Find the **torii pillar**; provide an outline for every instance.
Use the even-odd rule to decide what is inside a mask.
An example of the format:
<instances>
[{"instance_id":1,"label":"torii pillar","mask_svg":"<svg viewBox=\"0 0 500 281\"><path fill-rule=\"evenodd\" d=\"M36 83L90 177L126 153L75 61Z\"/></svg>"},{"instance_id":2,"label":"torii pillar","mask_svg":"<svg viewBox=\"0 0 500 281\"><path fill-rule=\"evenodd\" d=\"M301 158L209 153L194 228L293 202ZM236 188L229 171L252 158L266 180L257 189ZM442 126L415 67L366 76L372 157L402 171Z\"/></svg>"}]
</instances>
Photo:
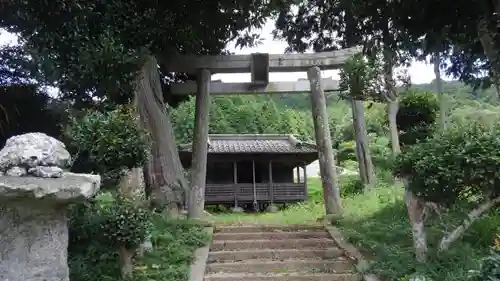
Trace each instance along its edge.
<instances>
[{"instance_id":1,"label":"torii pillar","mask_svg":"<svg viewBox=\"0 0 500 281\"><path fill-rule=\"evenodd\" d=\"M192 146L192 159L190 187L188 191L187 203L188 209L188 219L200 219L203 213L205 200L204 199L205 194L206 176L207 165L209 118L210 104L210 88L211 72L207 69L199 69L197 79L197 87L195 109L195 125Z\"/></svg>"},{"instance_id":2,"label":"torii pillar","mask_svg":"<svg viewBox=\"0 0 500 281\"><path fill-rule=\"evenodd\" d=\"M325 94L322 84L321 73L319 67L315 66L309 69L307 73L309 81L310 81L312 113L317 147L319 159L320 172L323 190L326 215L341 215L342 211L337 173L335 165L335 158L332 144L328 119Z\"/></svg>"}]
</instances>

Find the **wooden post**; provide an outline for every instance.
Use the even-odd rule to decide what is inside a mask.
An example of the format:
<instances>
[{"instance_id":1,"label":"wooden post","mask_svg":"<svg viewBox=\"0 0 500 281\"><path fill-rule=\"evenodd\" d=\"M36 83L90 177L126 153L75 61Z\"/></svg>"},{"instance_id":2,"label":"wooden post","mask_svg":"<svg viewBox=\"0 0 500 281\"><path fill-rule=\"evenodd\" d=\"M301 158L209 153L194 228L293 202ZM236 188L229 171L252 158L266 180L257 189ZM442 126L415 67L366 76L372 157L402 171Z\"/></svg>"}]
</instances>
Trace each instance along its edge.
<instances>
[{"instance_id":1,"label":"wooden post","mask_svg":"<svg viewBox=\"0 0 500 281\"><path fill-rule=\"evenodd\" d=\"M234 197L234 206L235 208L238 207L238 203L239 191L239 186L236 184L238 183L237 178L237 161L233 162L233 182L235 186Z\"/></svg>"},{"instance_id":2,"label":"wooden post","mask_svg":"<svg viewBox=\"0 0 500 281\"><path fill-rule=\"evenodd\" d=\"M300 173L299 166L297 166L296 169L297 183L298 184L300 184L301 183L300 178Z\"/></svg>"},{"instance_id":3,"label":"wooden post","mask_svg":"<svg viewBox=\"0 0 500 281\"><path fill-rule=\"evenodd\" d=\"M272 166L272 160L269 160L268 168L269 170L269 189L270 203L271 205L274 204L274 187L273 183Z\"/></svg>"},{"instance_id":4,"label":"wooden post","mask_svg":"<svg viewBox=\"0 0 500 281\"><path fill-rule=\"evenodd\" d=\"M337 172L335 166L335 159L330 136L330 131L328 121L326 105L326 100L321 82L321 73L319 67L311 67L308 71L308 78L310 82L311 94L312 113L314 125L317 148L318 152L321 178L324 194L325 210L327 215L333 214L336 215L341 215L342 212L339 187L337 176Z\"/></svg>"},{"instance_id":5,"label":"wooden post","mask_svg":"<svg viewBox=\"0 0 500 281\"><path fill-rule=\"evenodd\" d=\"M257 202L256 185L256 181L255 164L255 160L252 160L252 174L253 192L253 206L256 211L257 208Z\"/></svg>"},{"instance_id":6,"label":"wooden post","mask_svg":"<svg viewBox=\"0 0 500 281\"><path fill-rule=\"evenodd\" d=\"M307 201L308 197L308 186L307 171L307 167L305 163L303 164L304 174L304 180L305 194L305 198Z\"/></svg>"},{"instance_id":7,"label":"wooden post","mask_svg":"<svg viewBox=\"0 0 500 281\"><path fill-rule=\"evenodd\" d=\"M204 209L206 176L207 163L208 145L209 108L210 106L210 85L211 75L209 69L200 69L198 75L198 88L196 96L195 113L195 126L192 151L193 151L192 160L191 182L191 186L189 190L188 203L188 219L197 219L201 218Z\"/></svg>"},{"instance_id":8,"label":"wooden post","mask_svg":"<svg viewBox=\"0 0 500 281\"><path fill-rule=\"evenodd\" d=\"M304 172L304 183L307 191L307 185L308 181L307 176L307 167L305 163L302 165Z\"/></svg>"},{"instance_id":9,"label":"wooden post","mask_svg":"<svg viewBox=\"0 0 500 281\"><path fill-rule=\"evenodd\" d=\"M356 142L356 156L360 173L361 180L366 187L372 187L375 182L375 177L370 150L369 149L368 138L364 113L364 108L363 101L355 100L351 100L352 110L353 124Z\"/></svg>"}]
</instances>

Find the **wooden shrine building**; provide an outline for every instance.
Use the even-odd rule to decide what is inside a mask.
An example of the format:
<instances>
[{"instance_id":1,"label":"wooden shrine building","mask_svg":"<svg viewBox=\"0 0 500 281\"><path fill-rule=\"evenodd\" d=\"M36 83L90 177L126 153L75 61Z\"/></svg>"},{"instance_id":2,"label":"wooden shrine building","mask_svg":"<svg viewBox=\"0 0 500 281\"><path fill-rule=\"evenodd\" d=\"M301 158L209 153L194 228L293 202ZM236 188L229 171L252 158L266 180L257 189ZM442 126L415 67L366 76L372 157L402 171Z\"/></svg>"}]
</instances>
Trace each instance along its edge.
<instances>
[{"instance_id":1,"label":"wooden shrine building","mask_svg":"<svg viewBox=\"0 0 500 281\"><path fill-rule=\"evenodd\" d=\"M267 204L296 202L307 200L307 179L306 166L319 158L315 144L301 142L291 135L261 134L257 135L253 134L234 135L230 134L209 135L205 195L205 204L222 204L238 206L238 204L260 206ZM181 145L180 154L181 162L185 168L190 168L192 159L191 144Z\"/></svg>"}]
</instances>

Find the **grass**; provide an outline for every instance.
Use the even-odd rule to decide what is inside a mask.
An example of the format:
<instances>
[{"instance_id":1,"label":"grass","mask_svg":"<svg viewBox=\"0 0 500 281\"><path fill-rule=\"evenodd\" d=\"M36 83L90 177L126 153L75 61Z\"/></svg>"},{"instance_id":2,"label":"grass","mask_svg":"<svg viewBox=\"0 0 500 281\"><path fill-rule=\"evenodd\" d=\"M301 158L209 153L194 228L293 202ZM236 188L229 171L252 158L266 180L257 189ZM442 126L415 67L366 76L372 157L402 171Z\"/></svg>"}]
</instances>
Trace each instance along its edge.
<instances>
[{"instance_id":1,"label":"grass","mask_svg":"<svg viewBox=\"0 0 500 281\"><path fill-rule=\"evenodd\" d=\"M187 281L190 267L194 257L195 250L208 243L209 237L202 227L191 221L167 219L158 215L153 218L153 229L151 236L153 247L151 251L146 252L144 256L134 263L134 276L126 281L149 281L153 280L172 281ZM113 281L122 280L120 276L119 257L116 251L108 245L100 245L96 243L91 243L80 248L79 251L72 250L69 261L71 278L72 281Z\"/></svg>"},{"instance_id":2,"label":"grass","mask_svg":"<svg viewBox=\"0 0 500 281\"><path fill-rule=\"evenodd\" d=\"M439 256L433 255L431 250L429 263L420 266L414 258L411 233L407 217L406 209L402 200L403 188L390 186L383 182L377 187L364 193L344 196L342 203L344 212L342 220L337 225L348 240L359 248L371 262L371 271L376 274L383 280L408 280L408 277L416 273L423 274L435 281L463 281L468 280L469 270L478 268L478 261L487 255L500 225L500 211L494 211L473 224L464 237L451 246L449 251ZM291 206L277 213L251 214L218 214L214 216L215 221L226 223L265 223L308 224L313 223L324 214L320 184L317 179L309 180L311 201ZM429 249L433 249L442 234L442 229L437 221L431 221L428 226ZM460 219L462 214L457 210L446 215L446 221L455 223ZM344 178L341 182L341 189L350 189L353 183Z\"/></svg>"},{"instance_id":3,"label":"grass","mask_svg":"<svg viewBox=\"0 0 500 281\"><path fill-rule=\"evenodd\" d=\"M207 244L209 240L208 235L204 232L202 227L192 222L184 220L167 220L159 216L154 219L154 229L152 233L153 250L145 255L135 267L135 274L136 280L144 280L181 281L188 280L189 269L194 257L195 250Z\"/></svg>"}]
</instances>

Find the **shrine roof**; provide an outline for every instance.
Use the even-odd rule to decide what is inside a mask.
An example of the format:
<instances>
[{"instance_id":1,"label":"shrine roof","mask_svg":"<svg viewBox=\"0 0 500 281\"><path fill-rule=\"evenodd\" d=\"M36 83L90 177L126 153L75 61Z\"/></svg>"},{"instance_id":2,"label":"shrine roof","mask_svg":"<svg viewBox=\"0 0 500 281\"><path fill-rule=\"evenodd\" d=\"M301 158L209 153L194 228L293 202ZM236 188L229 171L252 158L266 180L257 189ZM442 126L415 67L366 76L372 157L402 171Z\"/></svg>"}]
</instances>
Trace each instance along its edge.
<instances>
[{"instance_id":1,"label":"shrine roof","mask_svg":"<svg viewBox=\"0 0 500 281\"><path fill-rule=\"evenodd\" d=\"M292 135L280 134L210 134L208 145L209 146L208 153L211 154L227 154L250 153L259 154L263 153L284 154L308 154L317 152L316 147L314 143L300 141ZM180 146L180 152L191 152L192 148L192 144L185 144Z\"/></svg>"}]
</instances>

